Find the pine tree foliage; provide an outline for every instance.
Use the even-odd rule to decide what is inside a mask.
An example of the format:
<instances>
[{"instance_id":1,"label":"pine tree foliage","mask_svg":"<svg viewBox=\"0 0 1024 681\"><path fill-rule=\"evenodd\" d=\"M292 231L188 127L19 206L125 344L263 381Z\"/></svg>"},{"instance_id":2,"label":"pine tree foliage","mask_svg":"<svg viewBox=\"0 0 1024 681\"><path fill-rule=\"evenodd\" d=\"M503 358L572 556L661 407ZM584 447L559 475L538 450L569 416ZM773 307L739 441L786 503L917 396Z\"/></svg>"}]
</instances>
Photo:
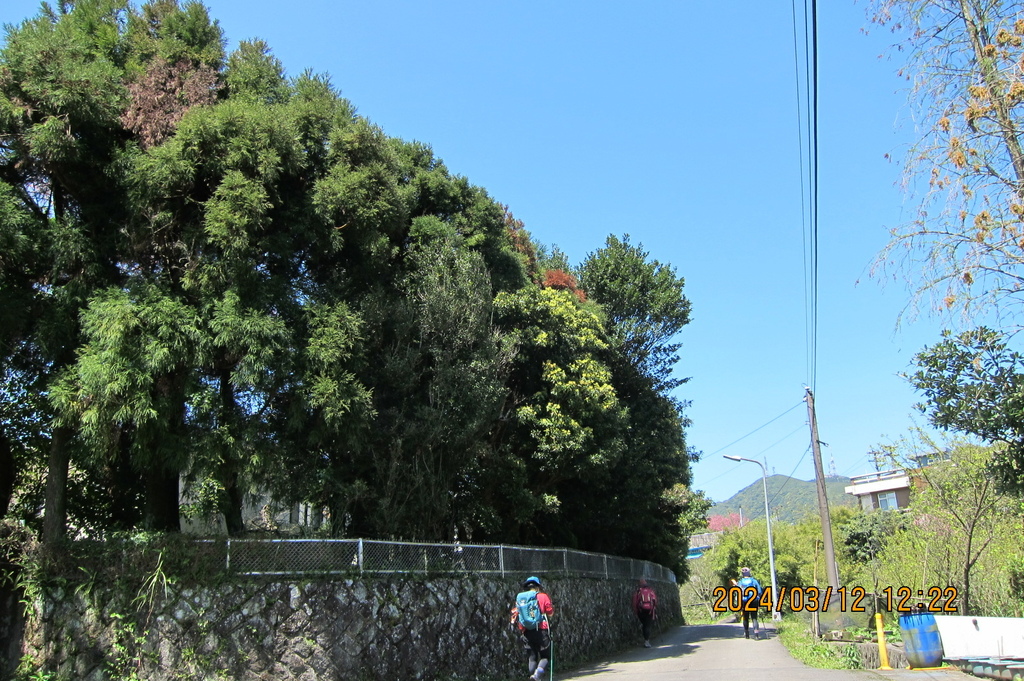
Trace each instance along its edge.
<instances>
[{"instance_id":1,"label":"pine tree foliage","mask_svg":"<svg viewBox=\"0 0 1024 681\"><path fill-rule=\"evenodd\" d=\"M44 7L40 15L8 29L0 55L0 342L5 387L0 393L0 492L5 510L41 529L47 542L138 527L176 532L183 513L220 514L232 534L246 531L244 505L256 495L269 495L279 507L300 503L322 511L333 536L550 543L681 564L690 523L707 508L690 490L683 406L670 392L683 382L670 376L679 350L674 337L689 319L682 279L624 240L612 239L575 274L562 253L546 254L503 204L445 167L428 146L393 138L361 116L325 76L307 70L292 78L263 41L244 42L229 55L219 26L199 3L155 0L138 7L116 0L82 0Z\"/></svg>"}]
</instances>

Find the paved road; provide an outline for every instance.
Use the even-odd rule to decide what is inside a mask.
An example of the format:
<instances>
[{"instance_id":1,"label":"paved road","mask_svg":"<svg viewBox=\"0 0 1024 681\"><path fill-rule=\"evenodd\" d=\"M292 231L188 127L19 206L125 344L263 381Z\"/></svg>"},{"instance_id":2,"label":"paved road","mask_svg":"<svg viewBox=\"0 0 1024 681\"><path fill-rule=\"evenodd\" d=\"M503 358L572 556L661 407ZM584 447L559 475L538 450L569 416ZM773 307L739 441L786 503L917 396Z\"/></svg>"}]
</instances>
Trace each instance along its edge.
<instances>
[{"instance_id":1,"label":"paved road","mask_svg":"<svg viewBox=\"0 0 1024 681\"><path fill-rule=\"evenodd\" d=\"M758 640L744 639L742 625L737 622L711 625L676 627L655 640L651 649L638 648L601 663L570 672L554 674L557 680L616 681L661 681L681 679L688 681L742 681L749 679L756 681L882 681L886 679L897 681L968 681L975 678L955 670L928 671L922 670L824 670L807 667L792 657L777 638L773 629L767 629L768 637Z\"/></svg>"}]
</instances>

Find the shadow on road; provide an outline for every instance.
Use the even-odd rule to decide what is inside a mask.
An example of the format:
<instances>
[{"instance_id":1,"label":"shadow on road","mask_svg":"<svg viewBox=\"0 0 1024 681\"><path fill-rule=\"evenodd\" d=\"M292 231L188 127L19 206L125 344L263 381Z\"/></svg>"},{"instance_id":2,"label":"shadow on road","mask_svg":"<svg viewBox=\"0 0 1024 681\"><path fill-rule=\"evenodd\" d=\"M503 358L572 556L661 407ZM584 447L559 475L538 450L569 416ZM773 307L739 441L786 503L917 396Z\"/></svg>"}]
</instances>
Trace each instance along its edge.
<instances>
[{"instance_id":1,"label":"shadow on road","mask_svg":"<svg viewBox=\"0 0 1024 681\"><path fill-rule=\"evenodd\" d=\"M622 652L612 658L596 664L586 665L573 671L572 678L583 678L601 674L607 671L609 667L623 663L650 661L680 657L695 653L704 643L714 640L744 638L742 626L737 624L723 623L706 625L682 626L669 630L653 642L654 646L649 649L640 647ZM776 637L774 629L761 627L760 642ZM757 641L751 640L751 645L757 645Z\"/></svg>"},{"instance_id":2,"label":"shadow on road","mask_svg":"<svg viewBox=\"0 0 1024 681\"><path fill-rule=\"evenodd\" d=\"M698 643L702 641L731 639L744 637L744 632L741 624L727 621L715 624L684 626L666 633L666 638L677 638L682 641ZM778 635L773 626L767 626L762 623L759 628L758 633L762 641L768 638L774 638ZM751 636L755 633L752 627Z\"/></svg>"}]
</instances>

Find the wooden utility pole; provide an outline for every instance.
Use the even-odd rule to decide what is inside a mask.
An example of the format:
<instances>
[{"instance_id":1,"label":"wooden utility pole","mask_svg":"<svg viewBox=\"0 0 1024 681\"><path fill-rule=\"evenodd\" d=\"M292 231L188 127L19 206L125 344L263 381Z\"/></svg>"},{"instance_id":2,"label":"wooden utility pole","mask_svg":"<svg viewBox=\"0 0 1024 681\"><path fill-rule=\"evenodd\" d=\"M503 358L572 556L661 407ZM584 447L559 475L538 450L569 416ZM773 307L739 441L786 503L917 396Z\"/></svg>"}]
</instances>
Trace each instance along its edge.
<instances>
[{"instance_id":1,"label":"wooden utility pole","mask_svg":"<svg viewBox=\"0 0 1024 681\"><path fill-rule=\"evenodd\" d=\"M823 533L826 575L830 586L836 591L839 587L839 577L834 548L829 510L824 478L816 420L813 394L810 388L805 388L811 434L811 444L815 470L819 512Z\"/></svg>"}]
</instances>

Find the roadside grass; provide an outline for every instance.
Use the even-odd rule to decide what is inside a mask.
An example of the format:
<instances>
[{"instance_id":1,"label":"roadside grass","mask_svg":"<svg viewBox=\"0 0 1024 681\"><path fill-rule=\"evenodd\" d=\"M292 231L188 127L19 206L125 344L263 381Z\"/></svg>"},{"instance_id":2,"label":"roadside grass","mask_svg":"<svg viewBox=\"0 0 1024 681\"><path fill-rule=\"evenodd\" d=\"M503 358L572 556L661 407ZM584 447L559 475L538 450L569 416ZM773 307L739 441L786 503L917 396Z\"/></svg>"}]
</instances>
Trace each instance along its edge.
<instances>
[{"instance_id":1,"label":"roadside grass","mask_svg":"<svg viewBox=\"0 0 1024 681\"><path fill-rule=\"evenodd\" d=\"M822 669L857 669L861 666L855 655L844 655L838 647L818 641L811 633L810 626L799 618L791 616L776 623L779 639L796 659L809 666Z\"/></svg>"},{"instance_id":2,"label":"roadside grass","mask_svg":"<svg viewBox=\"0 0 1024 681\"><path fill-rule=\"evenodd\" d=\"M684 620L687 625L695 625L710 624L718 620L722 616L720 615L713 617L707 604L700 602L700 597L689 583L685 583L679 586L679 596Z\"/></svg>"},{"instance_id":3,"label":"roadside grass","mask_svg":"<svg viewBox=\"0 0 1024 681\"><path fill-rule=\"evenodd\" d=\"M713 619L709 614L706 608L702 605L695 605L682 608L685 624L690 625L698 625L711 624L716 622L722 617L719 615Z\"/></svg>"}]
</instances>

